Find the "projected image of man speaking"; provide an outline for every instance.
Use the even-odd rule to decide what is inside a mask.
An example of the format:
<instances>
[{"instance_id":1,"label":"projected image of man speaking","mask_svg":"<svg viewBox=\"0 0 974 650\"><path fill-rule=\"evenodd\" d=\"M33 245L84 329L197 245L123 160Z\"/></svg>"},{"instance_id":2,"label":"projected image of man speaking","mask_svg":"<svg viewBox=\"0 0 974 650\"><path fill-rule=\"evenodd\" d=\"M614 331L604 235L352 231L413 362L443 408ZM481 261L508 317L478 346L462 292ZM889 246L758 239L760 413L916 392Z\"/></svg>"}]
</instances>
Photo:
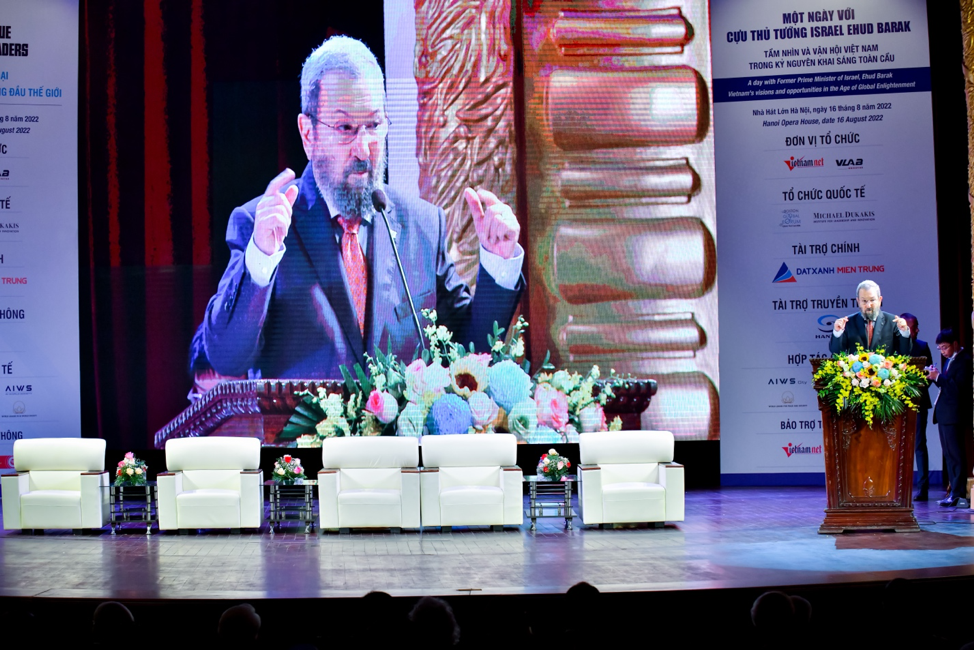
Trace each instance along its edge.
<instances>
[{"instance_id":1,"label":"projected image of man speaking","mask_svg":"<svg viewBox=\"0 0 974 650\"><path fill-rule=\"evenodd\" d=\"M466 189L464 194L480 241L480 266L475 297L457 275L445 243L445 215L439 208L384 184L388 120L383 74L375 57L361 41L337 35L325 41L305 61L301 77L301 112L296 121L309 163L299 178L288 168L270 181L263 194L231 212L226 238L232 257L206 310L202 329L202 351L215 371L224 376L259 375L265 378L340 378L339 366L361 361L365 353L390 350L408 363L420 340L392 246L397 245L416 309L436 308L441 323L455 332L454 340L486 349L486 337L495 321L505 326L510 320L523 287L521 272L524 254L518 242L520 226L511 208L485 190ZM378 209L384 209L390 221L388 230Z\"/></svg>"}]
</instances>

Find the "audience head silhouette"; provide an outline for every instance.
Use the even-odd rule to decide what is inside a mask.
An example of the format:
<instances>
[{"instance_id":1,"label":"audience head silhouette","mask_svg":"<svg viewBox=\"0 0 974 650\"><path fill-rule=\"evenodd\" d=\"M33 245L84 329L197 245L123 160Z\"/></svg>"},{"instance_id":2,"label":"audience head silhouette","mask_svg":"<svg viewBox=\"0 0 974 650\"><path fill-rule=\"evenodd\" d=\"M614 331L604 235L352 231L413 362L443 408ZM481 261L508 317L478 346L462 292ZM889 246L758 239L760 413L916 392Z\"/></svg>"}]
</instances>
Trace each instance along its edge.
<instances>
[{"instance_id":1,"label":"audience head silhouette","mask_svg":"<svg viewBox=\"0 0 974 650\"><path fill-rule=\"evenodd\" d=\"M414 640L426 647L441 648L447 648L455 646L459 642L460 634L460 629L457 623L452 609L448 603L441 599L432 597L422 597L408 614Z\"/></svg>"}]
</instances>

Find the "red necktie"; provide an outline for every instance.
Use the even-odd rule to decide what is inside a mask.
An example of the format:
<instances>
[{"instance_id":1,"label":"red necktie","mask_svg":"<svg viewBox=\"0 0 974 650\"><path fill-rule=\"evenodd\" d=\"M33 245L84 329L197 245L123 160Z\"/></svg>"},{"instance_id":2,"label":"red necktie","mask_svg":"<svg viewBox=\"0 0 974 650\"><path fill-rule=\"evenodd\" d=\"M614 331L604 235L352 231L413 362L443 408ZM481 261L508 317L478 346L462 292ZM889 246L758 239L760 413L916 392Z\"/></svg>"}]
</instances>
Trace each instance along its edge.
<instances>
[{"instance_id":1,"label":"red necktie","mask_svg":"<svg viewBox=\"0 0 974 650\"><path fill-rule=\"evenodd\" d=\"M358 235L361 218L346 218L342 215L337 218L344 231L341 240L342 256L349 284L350 293L355 307L359 327L363 338L368 284L368 273Z\"/></svg>"},{"instance_id":2,"label":"red necktie","mask_svg":"<svg viewBox=\"0 0 974 650\"><path fill-rule=\"evenodd\" d=\"M871 347L871 342L873 334L874 328L874 322L871 320L867 322L867 347Z\"/></svg>"}]
</instances>

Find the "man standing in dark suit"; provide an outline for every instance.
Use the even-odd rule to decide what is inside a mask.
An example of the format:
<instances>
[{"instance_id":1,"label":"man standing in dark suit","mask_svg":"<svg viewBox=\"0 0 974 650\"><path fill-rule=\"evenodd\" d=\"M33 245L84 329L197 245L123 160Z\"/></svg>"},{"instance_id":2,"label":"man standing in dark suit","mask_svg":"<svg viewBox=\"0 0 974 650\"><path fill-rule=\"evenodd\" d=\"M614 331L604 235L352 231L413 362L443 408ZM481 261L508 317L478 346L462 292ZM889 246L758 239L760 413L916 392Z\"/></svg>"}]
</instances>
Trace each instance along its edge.
<instances>
[{"instance_id":1,"label":"man standing in dark suit","mask_svg":"<svg viewBox=\"0 0 974 650\"><path fill-rule=\"evenodd\" d=\"M918 489L913 501L924 501L928 500L929 478L929 458L926 439L926 432L929 411L931 404L928 387L921 391L916 422L915 449L915 458L918 474ZM906 321L910 328L912 343L911 356L923 358L925 368L931 366L933 362L931 351L927 342L918 339L919 326L917 317L910 313L904 313L899 316Z\"/></svg>"},{"instance_id":2,"label":"man standing in dark suit","mask_svg":"<svg viewBox=\"0 0 974 650\"><path fill-rule=\"evenodd\" d=\"M967 478L965 438L970 435L972 411L972 358L969 352L960 347L958 337L953 329L944 329L937 335L936 344L942 356L942 367L938 370L935 365L928 368L928 378L938 386L940 392L934 405L934 422L938 425L944 452L951 489L944 499L939 502L940 506L970 508L970 502L965 498Z\"/></svg>"},{"instance_id":3,"label":"man standing in dark suit","mask_svg":"<svg viewBox=\"0 0 974 650\"><path fill-rule=\"evenodd\" d=\"M854 353L858 343L866 350L876 350L883 347L888 355L894 354L909 355L912 348L909 326L902 318L886 312L881 311L882 297L878 284L870 280L865 280L857 286L857 296L860 312L849 316L837 319L833 326L833 334L830 340L829 347L831 353Z\"/></svg>"},{"instance_id":4,"label":"man standing in dark suit","mask_svg":"<svg viewBox=\"0 0 974 650\"><path fill-rule=\"evenodd\" d=\"M452 329L456 343L474 342L482 352L495 321L505 325L511 318L524 285L520 272L525 252L518 244L520 226L512 210L488 191L467 189L464 193L480 243L480 267L476 295L459 279L447 249L444 212L427 202L383 185L388 127L383 75L376 59L362 42L338 35L325 41L304 63L301 80L302 111L296 121L309 163L299 178L288 168L271 180L263 195L232 211L227 231L231 260L207 309L202 327L202 354L219 375L235 376L258 373L265 377L340 378L339 366L363 361L363 354L389 350L408 363L420 339L392 250L397 243L416 308L436 309L439 323ZM373 196L380 189L387 193L389 228L373 207Z\"/></svg>"}]
</instances>

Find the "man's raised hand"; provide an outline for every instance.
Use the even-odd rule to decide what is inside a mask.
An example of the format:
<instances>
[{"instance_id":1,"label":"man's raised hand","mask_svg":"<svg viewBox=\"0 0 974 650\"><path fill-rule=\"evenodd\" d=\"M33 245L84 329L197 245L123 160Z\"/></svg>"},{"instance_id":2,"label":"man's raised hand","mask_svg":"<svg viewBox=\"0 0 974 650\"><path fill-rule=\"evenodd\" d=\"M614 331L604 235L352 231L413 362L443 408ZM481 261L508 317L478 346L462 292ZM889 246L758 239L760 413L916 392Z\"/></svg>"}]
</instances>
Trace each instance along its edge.
<instances>
[{"instance_id":1,"label":"man's raised hand","mask_svg":"<svg viewBox=\"0 0 974 650\"><path fill-rule=\"evenodd\" d=\"M253 238L255 245L266 255L271 256L279 250L287 234L291 223L292 208L300 189L294 185L281 192L283 187L294 180L295 172L288 167L268 184L263 197L258 203L256 209Z\"/></svg>"},{"instance_id":2,"label":"man's raised hand","mask_svg":"<svg viewBox=\"0 0 974 650\"><path fill-rule=\"evenodd\" d=\"M848 317L844 317L838 319L834 321L833 328L833 333L836 335L840 335L843 333L847 323L849 319Z\"/></svg>"},{"instance_id":3,"label":"man's raised hand","mask_svg":"<svg viewBox=\"0 0 974 650\"><path fill-rule=\"evenodd\" d=\"M510 259L517 249L520 227L516 217L510 207L501 201L492 193L484 189L474 190L468 187L464 192L464 197L470 209L481 246L485 249L505 259Z\"/></svg>"}]
</instances>

